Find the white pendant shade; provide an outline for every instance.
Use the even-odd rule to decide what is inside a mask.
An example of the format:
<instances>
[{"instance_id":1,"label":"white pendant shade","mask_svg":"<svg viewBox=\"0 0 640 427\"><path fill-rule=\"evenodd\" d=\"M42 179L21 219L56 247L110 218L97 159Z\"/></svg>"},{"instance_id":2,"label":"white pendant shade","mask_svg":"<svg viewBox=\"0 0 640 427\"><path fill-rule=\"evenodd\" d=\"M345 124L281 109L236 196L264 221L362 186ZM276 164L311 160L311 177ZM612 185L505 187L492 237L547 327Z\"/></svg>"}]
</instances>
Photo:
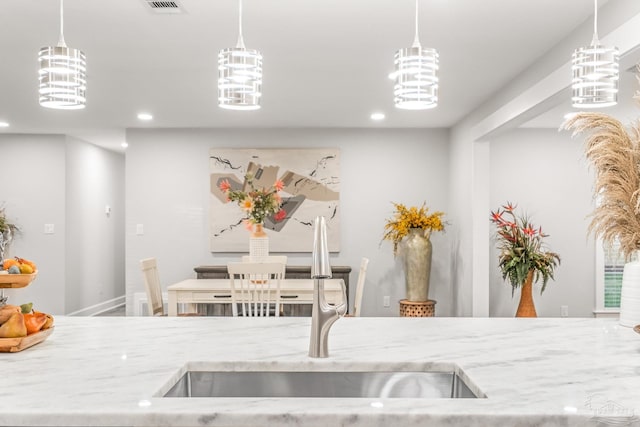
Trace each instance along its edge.
<instances>
[{"instance_id":1,"label":"white pendant shade","mask_svg":"<svg viewBox=\"0 0 640 427\"><path fill-rule=\"evenodd\" d=\"M81 109L85 107L86 100L85 96L86 86L86 59L82 51L64 46L56 46L54 47L44 47L40 49L38 57L40 67L39 72L39 104L44 107L58 109Z\"/></svg>"},{"instance_id":2,"label":"white pendant shade","mask_svg":"<svg viewBox=\"0 0 640 427\"><path fill-rule=\"evenodd\" d=\"M615 47L611 48L600 45L597 32L597 0L594 0L594 35L590 46L576 49L572 57L572 106L578 108L593 108L613 106L617 104L617 98L619 79L619 50Z\"/></svg>"},{"instance_id":3,"label":"white pendant shade","mask_svg":"<svg viewBox=\"0 0 640 427\"><path fill-rule=\"evenodd\" d=\"M220 51L218 58L218 68L219 72L218 83L218 100L220 108L240 110L252 110L259 109L260 105L262 78L262 56L257 50L253 50L242 48L228 48Z\"/></svg>"},{"instance_id":4,"label":"white pendant shade","mask_svg":"<svg viewBox=\"0 0 640 427\"><path fill-rule=\"evenodd\" d=\"M395 70L391 77L395 79L394 90L394 103L397 108L412 110L420 110L434 108L438 103L438 92L439 82L437 74L439 67L439 56L437 50L432 48L423 48L419 42L418 27L418 0L415 1L415 35L412 47L398 50L395 55Z\"/></svg>"},{"instance_id":5,"label":"white pendant shade","mask_svg":"<svg viewBox=\"0 0 640 427\"><path fill-rule=\"evenodd\" d=\"M242 33L242 0L239 0L239 33L237 47L222 49L218 56L218 105L222 108L236 110L256 110L260 108L262 81L262 56L259 51L245 48Z\"/></svg>"},{"instance_id":6,"label":"white pendant shade","mask_svg":"<svg viewBox=\"0 0 640 427\"><path fill-rule=\"evenodd\" d=\"M590 46L576 49L572 58L572 105L577 108L592 108L613 106L617 104L617 100L619 77L619 52L617 48L609 48L599 45Z\"/></svg>"},{"instance_id":7,"label":"white pendant shade","mask_svg":"<svg viewBox=\"0 0 640 427\"><path fill-rule=\"evenodd\" d=\"M70 48L65 44L63 32L64 23L63 16L63 0L60 0L60 36L58 44L41 48L38 55L39 67L39 102L42 107L57 109L80 109L85 108L86 99L85 95L86 89L86 56L81 50Z\"/></svg>"},{"instance_id":8,"label":"white pendant shade","mask_svg":"<svg viewBox=\"0 0 640 427\"><path fill-rule=\"evenodd\" d=\"M416 110L433 108L437 106L438 100L438 82L437 71L439 67L439 55L435 49L418 47L412 47L398 50L395 55L395 70L394 103L397 108Z\"/></svg>"}]
</instances>

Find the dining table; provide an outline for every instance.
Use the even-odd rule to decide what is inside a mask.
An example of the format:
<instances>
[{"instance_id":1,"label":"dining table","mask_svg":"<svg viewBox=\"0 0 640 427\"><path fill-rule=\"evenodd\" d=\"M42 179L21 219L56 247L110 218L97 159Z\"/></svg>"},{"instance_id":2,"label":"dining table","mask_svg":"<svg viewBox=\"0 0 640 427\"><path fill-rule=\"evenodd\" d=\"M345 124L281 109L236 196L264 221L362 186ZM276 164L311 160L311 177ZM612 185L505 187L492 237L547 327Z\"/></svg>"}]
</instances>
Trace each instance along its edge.
<instances>
[{"instance_id":1,"label":"dining table","mask_svg":"<svg viewBox=\"0 0 640 427\"><path fill-rule=\"evenodd\" d=\"M232 303L231 280L227 279L187 279L168 286L168 316L177 316L181 304L187 305L189 311L193 311L196 304L225 304L229 305ZM280 279L280 304L297 306L302 305L311 305L313 301L314 279L285 279ZM340 304L343 300L343 290L344 283L343 279L324 279L325 300L330 304Z\"/></svg>"}]
</instances>

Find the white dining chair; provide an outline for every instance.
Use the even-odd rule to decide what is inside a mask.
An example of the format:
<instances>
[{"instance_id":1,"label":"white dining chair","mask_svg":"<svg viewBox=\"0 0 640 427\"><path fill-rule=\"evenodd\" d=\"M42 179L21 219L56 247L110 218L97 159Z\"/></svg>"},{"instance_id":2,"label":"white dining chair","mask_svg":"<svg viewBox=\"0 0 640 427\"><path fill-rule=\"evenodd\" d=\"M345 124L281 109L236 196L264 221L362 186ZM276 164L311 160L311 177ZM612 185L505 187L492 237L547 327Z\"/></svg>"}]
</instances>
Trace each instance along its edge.
<instances>
[{"instance_id":1,"label":"white dining chair","mask_svg":"<svg viewBox=\"0 0 640 427\"><path fill-rule=\"evenodd\" d=\"M230 279L232 302L232 310L233 316L258 317L268 317L272 315L279 317L280 313L280 281L284 278L285 264L274 262L262 262L258 263L248 262L228 262L227 267Z\"/></svg>"},{"instance_id":2,"label":"white dining chair","mask_svg":"<svg viewBox=\"0 0 640 427\"><path fill-rule=\"evenodd\" d=\"M148 258L140 260L140 263L143 274L144 283L147 296L147 300L148 314L151 316L165 316L164 305L162 294L161 284L158 271L156 258ZM178 316L185 316L204 315L199 313L179 313Z\"/></svg>"},{"instance_id":3,"label":"white dining chair","mask_svg":"<svg viewBox=\"0 0 640 427\"><path fill-rule=\"evenodd\" d=\"M149 316L161 316L165 315L162 297L161 288L157 266L157 262L156 258L147 258L140 261L141 268L143 273L144 283L148 301L147 302Z\"/></svg>"},{"instance_id":4,"label":"white dining chair","mask_svg":"<svg viewBox=\"0 0 640 427\"><path fill-rule=\"evenodd\" d=\"M288 259L286 255L270 255L265 257L261 257L261 261L253 261L251 256L249 255L243 255L241 259L242 259L242 262L270 262L281 263L286 265Z\"/></svg>"},{"instance_id":5,"label":"white dining chair","mask_svg":"<svg viewBox=\"0 0 640 427\"><path fill-rule=\"evenodd\" d=\"M269 255L265 257L261 257L261 261L253 261L251 255L242 255L242 262L260 262L281 263L285 265L285 272L282 277L283 280L286 275L286 265L288 259L286 255Z\"/></svg>"},{"instance_id":6,"label":"white dining chair","mask_svg":"<svg viewBox=\"0 0 640 427\"><path fill-rule=\"evenodd\" d=\"M369 261L368 258L363 257L361 261L357 284L356 287L354 303L354 317L360 317L361 313L361 306L363 295L366 273Z\"/></svg>"}]
</instances>

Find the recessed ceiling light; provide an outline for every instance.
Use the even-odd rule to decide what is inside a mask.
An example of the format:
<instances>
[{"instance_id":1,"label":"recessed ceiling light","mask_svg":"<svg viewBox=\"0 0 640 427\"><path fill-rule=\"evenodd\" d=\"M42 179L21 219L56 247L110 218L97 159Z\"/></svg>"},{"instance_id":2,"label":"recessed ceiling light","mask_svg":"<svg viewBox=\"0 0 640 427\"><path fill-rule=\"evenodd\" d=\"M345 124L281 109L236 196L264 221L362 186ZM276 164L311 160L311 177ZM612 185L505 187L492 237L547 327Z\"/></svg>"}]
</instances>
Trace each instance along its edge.
<instances>
[{"instance_id":1,"label":"recessed ceiling light","mask_svg":"<svg viewBox=\"0 0 640 427\"><path fill-rule=\"evenodd\" d=\"M148 121L153 119L153 117L151 114L147 113L139 113L137 116L137 117L139 120L143 120Z\"/></svg>"},{"instance_id":2,"label":"recessed ceiling light","mask_svg":"<svg viewBox=\"0 0 640 427\"><path fill-rule=\"evenodd\" d=\"M9 127L9 123L7 122L0 121L0 128L4 128Z\"/></svg>"},{"instance_id":3,"label":"recessed ceiling light","mask_svg":"<svg viewBox=\"0 0 640 427\"><path fill-rule=\"evenodd\" d=\"M377 121L382 120L385 118L385 114L380 112L375 112L377 113L372 113L370 117L372 120L376 120Z\"/></svg>"},{"instance_id":4,"label":"recessed ceiling light","mask_svg":"<svg viewBox=\"0 0 640 427\"><path fill-rule=\"evenodd\" d=\"M125 141L126 142L122 142L121 145L121 147L126 148L130 145Z\"/></svg>"}]
</instances>

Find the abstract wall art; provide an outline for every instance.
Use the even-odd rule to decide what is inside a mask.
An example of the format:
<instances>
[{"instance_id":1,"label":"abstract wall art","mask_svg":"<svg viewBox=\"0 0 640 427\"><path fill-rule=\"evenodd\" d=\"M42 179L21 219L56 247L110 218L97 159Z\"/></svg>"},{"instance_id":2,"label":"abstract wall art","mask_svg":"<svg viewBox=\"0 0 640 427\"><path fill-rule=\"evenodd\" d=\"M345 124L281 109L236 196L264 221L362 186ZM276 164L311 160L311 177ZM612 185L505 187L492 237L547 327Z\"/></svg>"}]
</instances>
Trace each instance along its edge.
<instances>
[{"instance_id":1,"label":"abstract wall art","mask_svg":"<svg viewBox=\"0 0 640 427\"><path fill-rule=\"evenodd\" d=\"M232 189L246 189L245 176L250 172L254 177L254 187L271 187L278 178L285 184L280 194L283 201L282 207L286 214L266 218L264 227L269 237L269 252L311 252L313 244L313 223L316 216L324 216L327 223L327 238L330 252L340 251L340 213L339 209L340 181L340 157L338 148L300 149L243 149L215 148L210 150L210 248L212 252L248 252L249 233L243 224L244 213L236 203L228 202L225 194L218 188L221 182L227 179Z\"/></svg>"}]
</instances>

